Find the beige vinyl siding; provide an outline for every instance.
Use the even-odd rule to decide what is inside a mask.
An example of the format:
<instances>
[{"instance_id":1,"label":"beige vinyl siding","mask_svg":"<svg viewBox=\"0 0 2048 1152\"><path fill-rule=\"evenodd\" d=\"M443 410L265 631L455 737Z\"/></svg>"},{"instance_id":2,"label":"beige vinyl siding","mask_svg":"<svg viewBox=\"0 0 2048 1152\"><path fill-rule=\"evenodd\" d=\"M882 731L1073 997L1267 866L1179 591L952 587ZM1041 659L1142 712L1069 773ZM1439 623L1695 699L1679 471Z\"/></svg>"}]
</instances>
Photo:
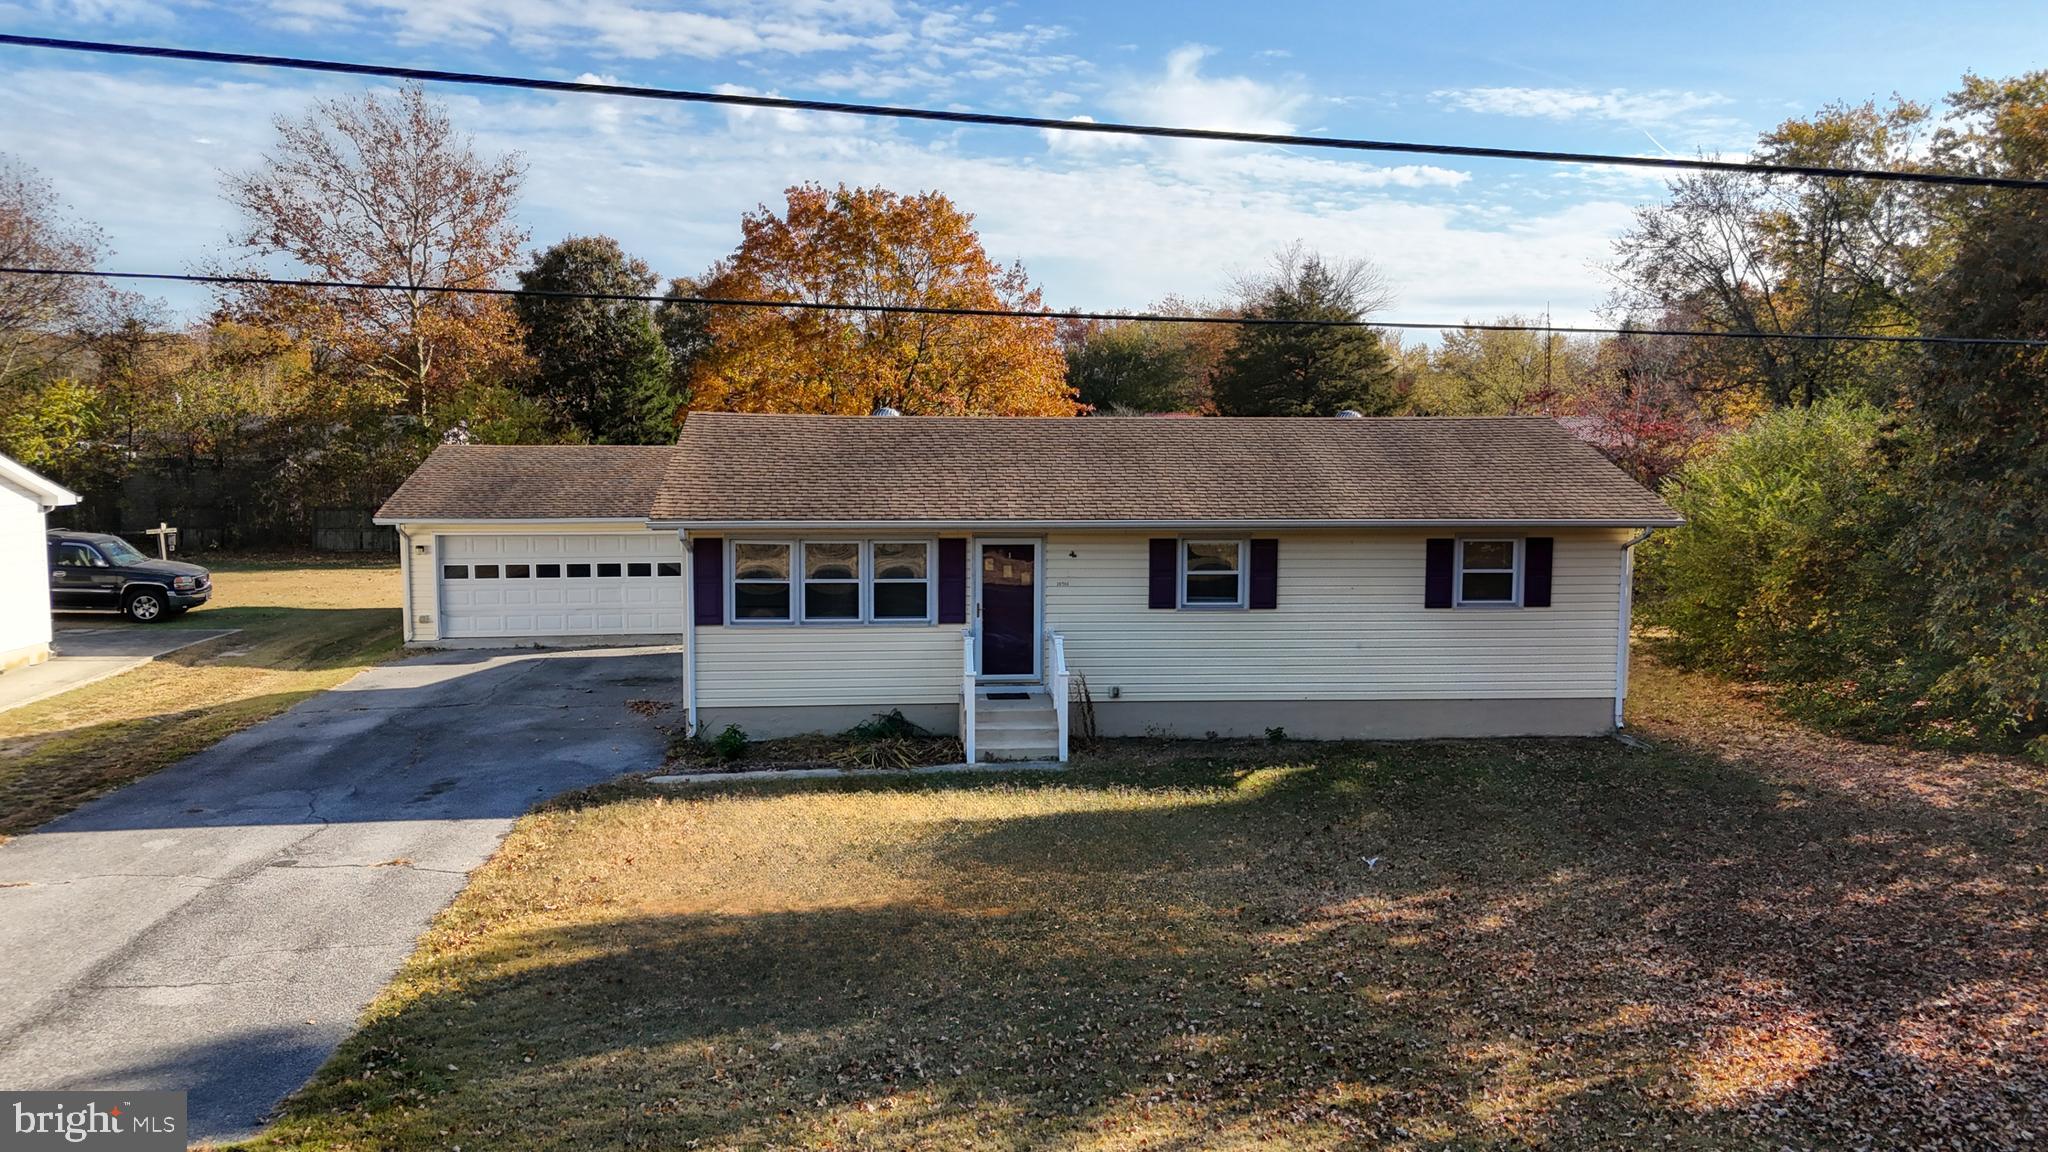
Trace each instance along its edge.
<instances>
[{"instance_id":1,"label":"beige vinyl siding","mask_svg":"<svg viewBox=\"0 0 2048 1152\"><path fill-rule=\"evenodd\" d=\"M1047 626L1065 636L1069 667L1086 676L1092 697L1143 701L1608 697L1613 695L1622 531L1550 533L1556 539L1552 608L1423 609L1426 534L1257 533L1280 538L1277 610L1153 610L1147 604L1149 535L1055 534L1048 539Z\"/></svg>"},{"instance_id":2,"label":"beige vinyl siding","mask_svg":"<svg viewBox=\"0 0 2048 1152\"><path fill-rule=\"evenodd\" d=\"M437 576L441 559L436 536L555 533L560 534L621 534L649 531L632 523L568 523L541 520L454 524L435 522L400 522L401 576L410 585L412 614L405 637L411 643L424 644L439 640L440 609ZM662 559L681 559L681 544L673 532L665 530L662 534L675 541L673 558L664 550ZM427 555L418 555L415 549L422 544L429 546Z\"/></svg>"},{"instance_id":3,"label":"beige vinyl siding","mask_svg":"<svg viewBox=\"0 0 2048 1152\"><path fill-rule=\"evenodd\" d=\"M961 699L962 625L833 625L727 624L695 629L698 704L702 708L771 707L854 704L887 707L922 704L956 704Z\"/></svg>"}]
</instances>

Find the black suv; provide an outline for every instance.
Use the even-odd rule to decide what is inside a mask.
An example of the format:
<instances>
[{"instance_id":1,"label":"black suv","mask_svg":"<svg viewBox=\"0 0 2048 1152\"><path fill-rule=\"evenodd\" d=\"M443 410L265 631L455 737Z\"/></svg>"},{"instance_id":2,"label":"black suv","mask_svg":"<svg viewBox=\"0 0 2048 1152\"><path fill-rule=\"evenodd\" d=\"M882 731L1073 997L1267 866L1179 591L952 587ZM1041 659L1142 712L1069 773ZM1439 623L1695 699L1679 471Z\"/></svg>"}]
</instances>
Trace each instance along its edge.
<instances>
[{"instance_id":1,"label":"black suv","mask_svg":"<svg viewBox=\"0 0 2048 1152\"><path fill-rule=\"evenodd\" d=\"M118 610L137 622L152 622L207 602L211 593L210 572L193 564L150 558L118 536L53 529L47 533L53 607L59 611L102 609Z\"/></svg>"}]
</instances>

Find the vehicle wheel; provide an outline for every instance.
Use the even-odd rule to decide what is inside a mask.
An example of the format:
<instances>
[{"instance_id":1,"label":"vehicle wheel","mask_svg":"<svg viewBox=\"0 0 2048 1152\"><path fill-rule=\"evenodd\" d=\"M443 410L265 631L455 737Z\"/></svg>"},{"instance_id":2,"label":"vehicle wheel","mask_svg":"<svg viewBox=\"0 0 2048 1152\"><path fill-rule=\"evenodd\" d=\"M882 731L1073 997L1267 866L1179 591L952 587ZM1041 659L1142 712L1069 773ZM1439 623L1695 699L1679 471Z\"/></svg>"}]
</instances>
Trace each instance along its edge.
<instances>
[{"instance_id":1,"label":"vehicle wheel","mask_svg":"<svg viewBox=\"0 0 2048 1152\"><path fill-rule=\"evenodd\" d=\"M123 612L127 617L139 623L149 623L165 617L167 606L164 597L161 593L145 589L131 593L123 603Z\"/></svg>"}]
</instances>

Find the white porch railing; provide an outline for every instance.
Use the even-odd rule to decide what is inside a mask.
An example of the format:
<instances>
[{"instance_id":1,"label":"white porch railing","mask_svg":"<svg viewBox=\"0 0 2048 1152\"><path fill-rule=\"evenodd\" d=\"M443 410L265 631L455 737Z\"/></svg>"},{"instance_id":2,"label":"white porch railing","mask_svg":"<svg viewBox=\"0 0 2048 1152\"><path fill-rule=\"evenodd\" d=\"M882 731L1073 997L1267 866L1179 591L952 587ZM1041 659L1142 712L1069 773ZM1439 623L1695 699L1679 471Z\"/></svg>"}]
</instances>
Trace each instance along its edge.
<instances>
[{"instance_id":1,"label":"white porch railing","mask_svg":"<svg viewBox=\"0 0 2048 1152\"><path fill-rule=\"evenodd\" d=\"M1069 760L1070 731L1069 720L1070 678L1066 660L1064 636L1055 632L1047 634L1046 642L1047 652L1045 662L1047 685L1056 714L1058 735L1058 760L1063 763Z\"/></svg>"},{"instance_id":2,"label":"white porch railing","mask_svg":"<svg viewBox=\"0 0 2048 1152\"><path fill-rule=\"evenodd\" d=\"M962 680L962 697L960 727L965 762L971 765L977 762L975 730L976 724L976 702L979 676L975 628L969 627L963 630Z\"/></svg>"}]
</instances>

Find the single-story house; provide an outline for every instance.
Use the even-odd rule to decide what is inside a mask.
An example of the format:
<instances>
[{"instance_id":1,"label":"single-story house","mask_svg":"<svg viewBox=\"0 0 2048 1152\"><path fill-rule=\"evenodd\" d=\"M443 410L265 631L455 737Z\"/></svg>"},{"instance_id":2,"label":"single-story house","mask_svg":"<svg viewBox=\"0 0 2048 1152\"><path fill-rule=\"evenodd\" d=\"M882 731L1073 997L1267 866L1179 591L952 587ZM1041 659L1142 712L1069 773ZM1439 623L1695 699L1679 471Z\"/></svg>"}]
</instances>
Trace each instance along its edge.
<instances>
[{"instance_id":1,"label":"single-story house","mask_svg":"<svg viewBox=\"0 0 2048 1152\"><path fill-rule=\"evenodd\" d=\"M52 608L46 514L54 508L78 504L80 496L7 457L0 454L0 671L41 663L49 658L52 638Z\"/></svg>"},{"instance_id":2,"label":"single-story house","mask_svg":"<svg viewBox=\"0 0 2048 1152\"><path fill-rule=\"evenodd\" d=\"M844 417L693 412L672 448L442 446L377 514L402 534L409 644L501 644L639 637L683 644L687 717L698 733L737 725L753 737L840 730L892 708L929 729L960 732L972 756L1063 754L1074 700L1084 697L1101 735L1384 737L1601 734L1618 727L1626 679L1631 549L1649 530L1681 522L1671 508L1551 419L1251 419Z\"/></svg>"}]
</instances>

